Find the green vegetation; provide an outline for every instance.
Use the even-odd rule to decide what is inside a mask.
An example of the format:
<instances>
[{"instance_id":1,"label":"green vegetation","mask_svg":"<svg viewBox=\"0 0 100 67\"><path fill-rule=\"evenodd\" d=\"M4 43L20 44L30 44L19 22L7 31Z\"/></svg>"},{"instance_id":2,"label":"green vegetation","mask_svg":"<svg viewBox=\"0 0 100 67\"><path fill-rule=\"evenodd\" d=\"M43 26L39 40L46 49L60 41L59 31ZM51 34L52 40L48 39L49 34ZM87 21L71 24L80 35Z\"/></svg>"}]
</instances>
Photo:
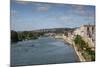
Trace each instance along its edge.
<instances>
[{"instance_id":1,"label":"green vegetation","mask_svg":"<svg viewBox=\"0 0 100 67\"><path fill-rule=\"evenodd\" d=\"M17 32L12 30L11 33L11 42L17 42L19 40L18 37L18 33Z\"/></svg>"},{"instance_id":2,"label":"green vegetation","mask_svg":"<svg viewBox=\"0 0 100 67\"><path fill-rule=\"evenodd\" d=\"M85 42L80 35L76 35L75 39L74 40L75 43L77 48L78 48L78 51L81 51L82 54L87 61L95 61L95 51L94 51L87 45L89 44Z\"/></svg>"},{"instance_id":3,"label":"green vegetation","mask_svg":"<svg viewBox=\"0 0 100 67\"><path fill-rule=\"evenodd\" d=\"M18 33L18 36L19 40L24 40L37 39L38 37L36 33L34 33L25 31L23 32Z\"/></svg>"},{"instance_id":4,"label":"green vegetation","mask_svg":"<svg viewBox=\"0 0 100 67\"><path fill-rule=\"evenodd\" d=\"M42 32L37 32L29 31L25 31L21 32L11 31L11 42L15 42L24 40L37 39L39 37L44 35L44 33Z\"/></svg>"}]
</instances>

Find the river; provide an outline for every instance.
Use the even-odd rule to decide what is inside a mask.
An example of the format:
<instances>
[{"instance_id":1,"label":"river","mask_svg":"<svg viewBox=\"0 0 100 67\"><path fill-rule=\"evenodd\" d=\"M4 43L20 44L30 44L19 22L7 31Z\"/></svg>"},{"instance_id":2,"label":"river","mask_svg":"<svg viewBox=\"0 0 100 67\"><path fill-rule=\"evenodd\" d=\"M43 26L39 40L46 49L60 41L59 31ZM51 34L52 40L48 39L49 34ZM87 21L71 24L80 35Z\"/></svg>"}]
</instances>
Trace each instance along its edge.
<instances>
[{"instance_id":1,"label":"river","mask_svg":"<svg viewBox=\"0 0 100 67\"><path fill-rule=\"evenodd\" d=\"M63 40L59 39L55 39L50 37L41 37L38 39L34 40L20 41L16 43L11 43L11 65L17 66L26 65L35 65L40 64L38 65L43 64L50 64L65 63L69 63L78 62L78 59L76 54L72 46L68 44L66 44Z\"/></svg>"}]
</instances>

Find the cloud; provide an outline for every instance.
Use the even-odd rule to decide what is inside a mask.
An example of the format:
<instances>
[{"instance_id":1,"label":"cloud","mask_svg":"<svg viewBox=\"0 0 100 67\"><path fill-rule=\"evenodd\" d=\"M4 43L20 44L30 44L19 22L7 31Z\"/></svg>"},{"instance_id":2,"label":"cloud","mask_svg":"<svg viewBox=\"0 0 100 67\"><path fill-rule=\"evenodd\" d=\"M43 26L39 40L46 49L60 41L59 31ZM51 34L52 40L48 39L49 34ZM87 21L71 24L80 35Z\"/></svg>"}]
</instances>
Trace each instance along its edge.
<instances>
[{"instance_id":1,"label":"cloud","mask_svg":"<svg viewBox=\"0 0 100 67\"><path fill-rule=\"evenodd\" d=\"M86 11L85 6L81 5L72 5L72 7L77 15L84 16L88 16L87 13L88 15L87 9Z\"/></svg>"},{"instance_id":2,"label":"cloud","mask_svg":"<svg viewBox=\"0 0 100 67\"><path fill-rule=\"evenodd\" d=\"M19 12L15 10L11 10L10 12L11 16L16 16L18 13Z\"/></svg>"},{"instance_id":3,"label":"cloud","mask_svg":"<svg viewBox=\"0 0 100 67\"><path fill-rule=\"evenodd\" d=\"M25 5L29 2L21 1L16 1L16 3L24 5Z\"/></svg>"},{"instance_id":4,"label":"cloud","mask_svg":"<svg viewBox=\"0 0 100 67\"><path fill-rule=\"evenodd\" d=\"M20 15L21 13L17 10L12 9L11 11L10 9L10 14L11 20L18 19L15 21L19 21L19 18L20 20L22 16Z\"/></svg>"},{"instance_id":5,"label":"cloud","mask_svg":"<svg viewBox=\"0 0 100 67\"><path fill-rule=\"evenodd\" d=\"M70 16L61 16L57 19L59 19L63 22L68 22L66 23L73 22L77 21L77 19Z\"/></svg>"},{"instance_id":6,"label":"cloud","mask_svg":"<svg viewBox=\"0 0 100 67\"><path fill-rule=\"evenodd\" d=\"M85 6L81 5L72 5L72 9L74 9L75 14L85 17L93 17L94 18L95 17L95 13L92 11L88 9L85 8L88 6L83 5ZM91 7L90 6L90 8L91 8Z\"/></svg>"},{"instance_id":7,"label":"cloud","mask_svg":"<svg viewBox=\"0 0 100 67\"><path fill-rule=\"evenodd\" d=\"M85 7L81 5L73 5L75 6L72 5L73 10L74 8L75 13L79 15L84 16L86 13Z\"/></svg>"},{"instance_id":8,"label":"cloud","mask_svg":"<svg viewBox=\"0 0 100 67\"><path fill-rule=\"evenodd\" d=\"M44 12L48 11L49 9L49 7L45 6L40 6L42 7L38 7L37 10L37 11Z\"/></svg>"},{"instance_id":9,"label":"cloud","mask_svg":"<svg viewBox=\"0 0 100 67\"><path fill-rule=\"evenodd\" d=\"M71 5L72 7L78 10L83 10L84 8L84 6L82 5Z\"/></svg>"},{"instance_id":10,"label":"cloud","mask_svg":"<svg viewBox=\"0 0 100 67\"><path fill-rule=\"evenodd\" d=\"M30 3L31 3L31 1L27 1L21 0L10 0L13 2L18 3L16 4L26 5Z\"/></svg>"},{"instance_id":11,"label":"cloud","mask_svg":"<svg viewBox=\"0 0 100 67\"><path fill-rule=\"evenodd\" d=\"M50 9L51 5L50 4L42 3L34 3L34 4L36 7L36 11L42 12L46 12Z\"/></svg>"},{"instance_id":12,"label":"cloud","mask_svg":"<svg viewBox=\"0 0 100 67\"><path fill-rule=\"evenodd\" d=\"M33 2L28 1L16 1L16 3L23 5L27 5Z\"/></svg>"},{"instance_id":13,"label":"cloud","mask_svg":"<svg viewBox=\"0 0 100 67\"><path fill-rule=\"evenodd\" d=\"M65 16L61 16L60 19L63 20L69 20L69 17Z\"/></svg>"}]
</instances>

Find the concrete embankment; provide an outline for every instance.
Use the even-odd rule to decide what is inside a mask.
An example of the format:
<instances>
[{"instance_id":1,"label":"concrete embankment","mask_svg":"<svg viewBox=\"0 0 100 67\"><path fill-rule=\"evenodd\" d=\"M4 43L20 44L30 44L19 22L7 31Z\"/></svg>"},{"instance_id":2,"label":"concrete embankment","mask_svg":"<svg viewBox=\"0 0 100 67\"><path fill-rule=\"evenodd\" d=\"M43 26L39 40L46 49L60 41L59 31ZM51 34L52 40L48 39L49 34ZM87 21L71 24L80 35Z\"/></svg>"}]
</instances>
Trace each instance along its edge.
<instances>
[{"instance_id":1,"label":"concrete embankment","mask_svg":"<svg viewBox=\"0 0 100 67\"><path fill-rule=\"evenodd\" d=\"M76 48L75 44L72 44L76 53L78 56L80 61L82 62L86 61L82 55L80 51L78 51L77 46Z\"/></svg>"},{"instance_id":2,"label":"concrete embankment","mask_svg":"<svg viewBox=\"0 0 100 67\"><path fill-rule=\"evenodd\" d=\"M78 49L75 45L73 41L71 39L64 36L63 37L64 41L72 45L76 53L79 58L79 61L83 62L86 61L82 55L83 54L79 51L78 50Z\"/></svg>"}]
</instances>

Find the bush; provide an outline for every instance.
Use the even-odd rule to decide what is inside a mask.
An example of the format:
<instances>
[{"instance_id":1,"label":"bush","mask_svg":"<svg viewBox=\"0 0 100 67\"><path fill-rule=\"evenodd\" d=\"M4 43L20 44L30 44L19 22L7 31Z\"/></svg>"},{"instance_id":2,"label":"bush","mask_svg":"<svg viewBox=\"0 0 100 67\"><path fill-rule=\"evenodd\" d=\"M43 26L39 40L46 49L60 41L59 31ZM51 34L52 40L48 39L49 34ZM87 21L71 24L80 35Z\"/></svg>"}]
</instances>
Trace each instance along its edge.
<instances>
[{"instance_id":1,"label":"bush","mask_svg":"<svg viewBox=\"0 0 100 67\"><path fill-rule=\"evenodd\" d=\"M80 35L76 35L75 39L74 40L75 43L78 48L78 51L79 49L82 53L82 54L86 60L91 61L89 60L94 61L95 59L95 51L91 50L91 48L89 48L88 43L85 42ZM85 49L84 50L84 48L85 48Z\"/></svg>"}]
</instances>

